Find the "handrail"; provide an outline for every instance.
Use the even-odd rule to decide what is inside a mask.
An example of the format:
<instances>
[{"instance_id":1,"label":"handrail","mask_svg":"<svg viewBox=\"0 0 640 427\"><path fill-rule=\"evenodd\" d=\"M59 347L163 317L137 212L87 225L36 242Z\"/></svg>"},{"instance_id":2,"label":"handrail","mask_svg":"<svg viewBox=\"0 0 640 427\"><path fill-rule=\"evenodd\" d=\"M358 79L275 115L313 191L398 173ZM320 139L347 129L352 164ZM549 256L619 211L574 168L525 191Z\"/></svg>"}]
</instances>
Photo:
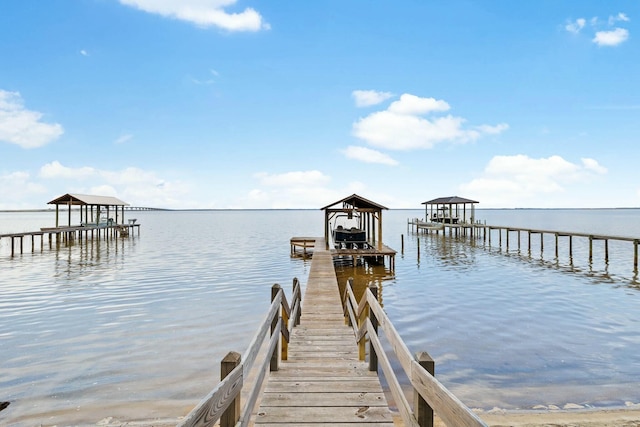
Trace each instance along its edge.
<instances>
[{"instance_id":1,"label":"handrail","mask_svg":"<svg viewBox=\"0 0 640 427\"><path fill-rule=\"evenodd\" d=\"M210 427L220 420L220 427L244 427L249 425L251 414L256 404L269 365L271 371L277 371L279 360L286 360L289 337L292 330L300 322L301 310L301 292L299 279L294 278L291 308L283 289L277 284L272 286L272 301L268 311L245 352L242 356L235 352L229 352L221 362L221 382L201 400L177 426L182 427ZM247 391L246 403L242 407L240 400L245 381L249 375L268 335L268 330L270 334L267 350L262 360L258 360L256 380ZM280 344L281 351L277 352Z\"/></svg>"},{"instance_id":2,"label":"handrail","mask_svg":"<svg viewBox=\"0 0 640 427\"><path fill-rule=\"evenodd\" d=\"M464 427L486 427L486 424L433 376L433 365L433 361L425 351L413 356L379 303L377 297L377 286L368 287L359 303L353 293L353 279L349 279L345 291L344 303L345 321L352 326L359 346L360 359L364 361L366 352L365 344L368 338L369 346L370 370L377 371L380 364L394 399L397 403L399 411L405 425L418 427L433 426L433 412L437 414L447 426ZM414 404L412 409L403 392L378 336L378 326L382 329L400 365L406 374L414 390Z\"/></svg>"}]
</instances>

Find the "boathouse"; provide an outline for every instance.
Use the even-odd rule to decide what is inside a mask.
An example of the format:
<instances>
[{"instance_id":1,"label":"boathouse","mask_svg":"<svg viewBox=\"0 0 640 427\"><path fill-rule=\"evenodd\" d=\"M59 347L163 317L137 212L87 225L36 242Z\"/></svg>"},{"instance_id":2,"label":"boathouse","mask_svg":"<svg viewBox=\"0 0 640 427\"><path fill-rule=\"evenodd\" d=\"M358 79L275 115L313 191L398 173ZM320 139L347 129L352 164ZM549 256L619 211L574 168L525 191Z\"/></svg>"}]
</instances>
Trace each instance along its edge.
<instances>
[{"instance_id":1,"label":"boathouse","mask_svg":"<svg viewBox=\"0 0 640 427\"><path fill-rule=\"evenodd\" d=\"M438 223L453 224L473 224L475 221L475 204L480 202L456 196L443 197L424 202L425 208L425 220Z\"/></svg>"},{"instance_id":2,"label":"boathouse","mask_svg":"<svg viewBox=\"0 0 640 427\"><path fill-rule=\"evenodd\" d=\"M72 227L72 206L79 206L79 225L99 225L104 222L110 225L124 224L124 208L129 204L115 197L95 195L73 194L68 193L47 203L56 205L56 227L60 227L59 219L59 210L60 206L66 206L68 211L68 220L66 226Z\"/></svg>"},{"instance_id":3,"label":"boathouse","mask_svg":"<svg viewBox=\"0 0 640 427\"><path fill-rule=\"evenodd\" d=\"M382 238L382 211L389 209L356 194L352 195L321 208L325 212L324 231L324 237L326 249L330 249L334 259L347 257L364 259L368 261L383 261L388 256L390 269L394 269L394 259L396 251L384 245Z\"/></svg>"}]
</instances>

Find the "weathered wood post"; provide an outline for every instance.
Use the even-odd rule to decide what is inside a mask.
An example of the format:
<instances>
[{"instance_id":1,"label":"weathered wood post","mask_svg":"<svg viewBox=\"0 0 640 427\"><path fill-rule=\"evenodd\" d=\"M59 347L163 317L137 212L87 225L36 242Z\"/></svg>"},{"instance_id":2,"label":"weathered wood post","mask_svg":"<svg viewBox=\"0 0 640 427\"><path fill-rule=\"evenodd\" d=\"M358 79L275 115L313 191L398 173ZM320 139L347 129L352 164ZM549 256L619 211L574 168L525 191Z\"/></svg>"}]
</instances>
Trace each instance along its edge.
<instances>
[{"instance_id":1,"label":"weathered wood post","mask_svg":"<svg viewBox=\"0 0 640 427\"><path fill-rule=\"evenodd\" d=\"M420 427L433 427L434 419L434 415L433 410L427 402L422 397L417 390L414 389L414 414ZM415 358L419 365L426 370L433 376L435 375L435 362L428 353L423 351L416 354Z\"/></svg>"},{"instance_id":2,"label":"weathered wood post","mask_svg":"<svg viewBox=\"0 0 640 427\"><path fill-rule=\"evenodd\" d=\"M299 326L301 317L301 293L296 297L295 298L296 292L296 286L300 286L298 278L297 277L293 279L292 291L292 295L294 295L293 300L291 305L294 306L296 302L298 300L299 308L296 316L293 320L293 326Z\"/></svg>"},{"instance_id":3,"label":"weathered wood post","mask_svg":"<svg viewBox=\"0 0 640 427\"><path fill-rule=\"evenodd\" d=\"M417 238L417 255L419 261L420 255L420 238Z\"/></svg>"},{"instance_id":4,"label":"weathered wood post","mask_svg":"<svg viewBox=\"0 0 640 427\"><path fill-rule=\"evenodd\" d=\"M507 227L506 232L506 250L508 253L509 249L509 239L510 231Z\"/></svg>"},{"instance_id":5,"label":"weathered wood post","mask_svg":"<svg viewBox=\"0 0 640 427\"><path fill-rule=\"evenodd\" d=\"M572 262L573 255L572 257L572 237L574 236L569 235L569 255Z\"/></svg>"},{"instance_id":6,"label":"weathered wood post","mask_svg":"<svg viewBox=\"0 0 640 427\"><path fill-rule=\"evenodd\" d=\"M281 333L281 360L288 360L288 334L286 335ZM281 304L281 314L282 320L281 327L287 329L287 333L289 328L289 315L286 310L285 304ZM293 303L293 301L289 308L291 309ZM284 300L284 291L282 297Z\"/></svg>"},{"instance_id":7,"label":"weathered wood post","mask_svg":"<svg viewBox=\"0 0 640 427\"><path fill-rule=\"evenodd\" d=\"M592 261L593 247L593 236L589 236L589 263L593 262Z\"/></svg>"},{"instance_id":8,"label":"weathered wood post","mask_svg":"<svg viewBox=\"0 0 640 427\"><path fill-rule=\"evenodd\" d=\"M605 251L605 263L608 263L609 257L608 243L608 239L604 239Z\"/></svg>"},{"instance_id":9,"label":"weathered wood post","mask_svg":"<svg viewBox=\"0 0 640 427\"><path fill-rule=\"evenodd\" d=\"M241 395L239 392L234 400L220 418L220 427L234 427L239 420L241 412ZM229 352L223 359L221 362L221 380L224 380L241 362L241 355L236 352Z\"/></svg>"},{"instance_id":10,"label":"weathered wood post","mask_svg":"<svg viewBox=\"0 0 640 427\"><path fill-rule=\"evenodd\" d=\"M638 240L634 240L634 272L637 272L638 270L638 246L639 242Z\"/></svg>"},{"instance_id":11,"label":"weathered wood post","mask_svg":"<svg viewBox=\"0 0 640 427\"><path fill-rule=\"evenodd\" d=\"M372 371L378 372L378 359L373 342L373 341L370 337L369 342L369 370ZM377 336L378 326L378 321L374 311L369 304L369 319ZM370 285L368 289L372 294L376 302L378 298L378 289L376 285Z\"/></svg>"},{"instance_id":12,"label":"weathered wood post","mask_svg":"<svg viewBox=\"0 0 640 427\"><path fill-rule=\"evenodd\" d=\"M279 367L279 352L280 340L278 340L278 343L271 356L270 363L270 371L278 371ZM272 286L271 297L271 303L277 298L278 294L282 289L277 283ZM276 314L271 324L271 337L273 337L274 333L280 333L280 331L276 331L279 318Z\"/></svg>"},{"instance_id":13,"label":"weathered wood post","mask_svg":"<svg viewBox=\"0 0 640 427\"><path fill-rule=\"evenodd\" d=\"M404 236L405 235L401 234L401 253L404 254Z\"/></svg>"},{"instance_id":14,"label":"weathered wood post","mask_svg":"<svg viewBox=\"0 0 640 427\"><path fill-rule=\"evenodd\" d=\"M555 254L556 260L559 256L558 243L559 238L559 234L557 233L555 233Z\"/></svg>"}]
</instances>

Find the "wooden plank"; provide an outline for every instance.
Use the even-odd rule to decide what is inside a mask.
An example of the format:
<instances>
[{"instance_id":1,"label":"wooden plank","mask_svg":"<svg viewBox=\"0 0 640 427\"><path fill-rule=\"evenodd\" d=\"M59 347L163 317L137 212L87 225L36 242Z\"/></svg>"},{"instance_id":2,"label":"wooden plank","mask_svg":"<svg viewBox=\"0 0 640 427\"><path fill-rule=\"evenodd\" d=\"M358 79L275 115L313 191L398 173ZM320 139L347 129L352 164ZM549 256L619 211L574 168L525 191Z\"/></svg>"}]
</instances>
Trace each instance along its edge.
<instances>
[{"instance_id":1,"label":"wooden plank","mask_svg":"<svg viewBox=\"0 0 640 427\"><path fill-rule=\"evenodd\" d=\"M265 423L285 423L298 425L298 423L309 423L309 422L322 423L388 423L393 421L390 411L387 407L380 407L361 406L357 407L261 407L256 417L256 424Z\"/></svg>"},{"instance_id":2,"label":"wooden plank","mask_svg":"<svg viewBox=\"0 0 640 427\"><path fill-rule=\"evenodd\" d=\"M369 376L375 376L375 373L371 374L369 373L368 369L355 369L351 366L344 368L339 367L333 368L325 363L325 367L311 367L305 366L301 367L293 366L287 366L280 370L278 376L272 373L270 381L287 376L294 379L308 377L316 377L320 378L328 376L335 377L339 377L343 380L350 378L365 378Z\"/></svg>"},{"instance_id":3,"label":"wooden plank","mask_svg":"<svg viewBox=\"0 0 640 427\"><path fill-rule=\"evenodd\" d=\"M306 406L310 407L317 406L331 406L336 407L347 406L379 406L386 407L387 403L384 393L378 392L349 392L331 393L327 392L307 393L301 393L283 392L281 393L265 393L262 402L262 407L285 406L283 407L292 406Z\"/></svg>"},{"instance_id":4,"label":"wooden plank","mask_svg":"<svg viewBox=\"0 0 640 427\"><path fill-rule=\"evenodd\" d=\"M330 422L328 423L296 423L295 426L298 427L354 427L360 424L348 423L338 423ZM283 425L279 423L261 423L260 426L263 427L280 427ZM378 427L396 427L392 421L388 423L376 423L375 426Z\"/></svg>"}]
</instances>

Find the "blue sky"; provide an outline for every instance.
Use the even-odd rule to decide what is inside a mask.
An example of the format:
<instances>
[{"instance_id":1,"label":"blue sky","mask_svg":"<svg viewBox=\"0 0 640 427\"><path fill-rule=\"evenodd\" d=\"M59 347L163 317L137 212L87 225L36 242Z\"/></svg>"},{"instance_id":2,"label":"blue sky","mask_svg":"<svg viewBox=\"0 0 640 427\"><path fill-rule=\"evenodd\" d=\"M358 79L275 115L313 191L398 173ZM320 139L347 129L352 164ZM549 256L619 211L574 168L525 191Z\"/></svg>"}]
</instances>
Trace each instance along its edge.
<instances>
[{"instance_id":1,"label":"blue sky","mask_svg":"<svg viewBox=\"0 0 640 427\"><path fill-rule=\"evenodd\" d=\"M113 195L133 205L174 208L320 208L355 192L390 208L419 208L424 200L455 195L478 200L481 208L548 207L640 207L640 81L639 42L640 2L609 0L374 1L184 0L23 0L3 3L0 10L0 209L43 208L49 200L65 193Z\"/></svg>"}]
</instances>

